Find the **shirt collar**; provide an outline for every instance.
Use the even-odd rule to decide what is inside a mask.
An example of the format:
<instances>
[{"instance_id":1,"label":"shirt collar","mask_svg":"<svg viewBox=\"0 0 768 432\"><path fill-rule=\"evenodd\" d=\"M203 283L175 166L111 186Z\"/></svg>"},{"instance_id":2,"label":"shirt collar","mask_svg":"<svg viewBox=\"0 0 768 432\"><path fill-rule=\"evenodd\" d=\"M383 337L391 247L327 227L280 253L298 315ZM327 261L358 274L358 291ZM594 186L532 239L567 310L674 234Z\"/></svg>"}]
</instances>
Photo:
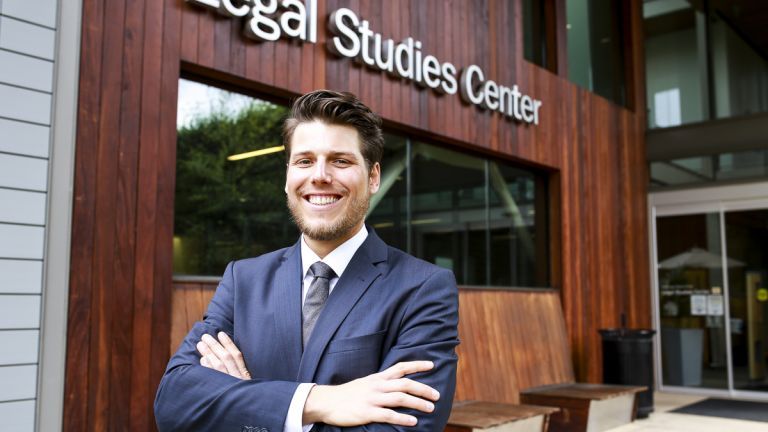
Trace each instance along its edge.
<instances>
[{"instance_id":1,"label":"shirt collar","mask_svg":"<svg viewBox=\"0 0 768 432\"><path fill-rule=\"evenodd\" d=\"M301 246L302 270L302 277L306 277L309 267L317 261L322 261L331 267L339 278L348 265L355 253L363 243L368 236L368 232L364 224L361 229L352 237L340 245L328 254L324 259L320 259L317 255L306 243L302 233L300 244Z\"/></svg>"}]
</instances>

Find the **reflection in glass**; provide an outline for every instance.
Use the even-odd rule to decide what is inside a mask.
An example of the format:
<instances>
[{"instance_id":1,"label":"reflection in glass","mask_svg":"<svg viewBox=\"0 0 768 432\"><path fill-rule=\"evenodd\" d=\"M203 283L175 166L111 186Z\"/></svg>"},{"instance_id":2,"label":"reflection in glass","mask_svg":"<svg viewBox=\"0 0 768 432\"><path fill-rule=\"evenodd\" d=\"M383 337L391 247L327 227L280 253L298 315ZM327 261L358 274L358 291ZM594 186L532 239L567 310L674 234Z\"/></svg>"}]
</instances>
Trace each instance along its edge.
<instances>
[{"instance_id":1,"label":"reflection in glass","mask_svg":"<svg viewBox=\"0 0 768 432\"><path fill-rule=\"evenodd\" d=\"M710 24L711 36L712 68L716 118L725 118L767 112L768 108L768 61L765 53L758 52L753 43L745 39L743 32L721 18L718 12L711 14Z\"/></svg>"},{"instance_id":2,"label":"reflection in glass","mask_svg":"<svg viewBox=\"0 0 768 432\"><path fill-rule=\"evenodd\" d=\"M281 126L288 109L249 97L249 103L242 103L245 96L206 86L201 98L196 82L191 91L183 91L190 88L189 81L180 82L179 108L197 106L197 114L179 115L174 223L174 273L178 275L220 275L229 261L262 254L294 243L299 235L290 219L285 203L284 183L285 157L282 151L235 161L226 160L230 156L259 149L279 147L281 143ZM198 99L197 103L191 103L189 99Z\"/></svg>"},{"instance_id":3,"label":"reflection in glass","mask_svg":"<svg viewBox=\"0 0 768 432\"><path fill-rule=\"evenodd\" d=\"M646 77L646 88L649 114L648 119L650 128L670 127L705 120L707 103L703 96L706 91L706 65L703 20L699 19L697 25L697 16L704 14L695 10L688 2L679 0L652 0L643 3L645 35Z\"/></svg>"},{"instance_id":4,"label":"reflection in glass","mask_svg":"<svg viewBox=\"0 0 768 432\"><path fill-rule=\"evenodd\" d=\"M414 255L441 266L453 270L459 284L470 285L487 285L486 269L487 253L486 233L487 227L485 190L485 162L481 159L422 143L413 143L412 222L412 244Z\"/></svg>"},{"instance_id":5,"label":"reflection in glass","mask_svg":"<svg viewBox=\"0 0 768 432\"><path fill-rule=\"evenodd\" d=\"M664 385L674 386L728 389L723 280L719 217L718 213L657 217L657 246L663 380Z\"/></svg>"},{"instance_id":6,"label":"reflection in glass","mask_svg":"<svg viewBox=\"0 0 768 432\"><path fill-rule=\"evenodd\" d=\"M372 197L366 221L388 244L436 264L453 270L459 284L528 287L549 287L549 263L546 176L505 163L472 156L386 133L380 188ZM299 235L286 209L284 187L285 157L281 147L281 126L288 111L285 107L181 79L179 91L177 162L173 250L173 266L175 275L219 276L229 261L258 255L294 244ZM265 155L242 157L257 150L269 150Z\"/></svg>"},{"instance_id":7,"label":"reflection in glass","mask_svg":"<svg viewBox=\"0 0 768 432\"><path fill-rule=\"evenodd\" d=\"M734 180L763 179L768 175L768 150L752 150L747 151L669 160L665 161L655 161L650 164L651 183L654 188L705 183L729 182Z\"/></svg>"},{"instance_id":8,"label":"reflection in glass","mask_svg":"<svg viewBox=\"0 0 768 432\"><path fill-rule=\"evenodd\" d=\"M729 262L728 267L730 321L734 389L768 392L768 248L768 210L750 210L725 212L725 222L726 238Z\"/></svg>"},{"instance_id":9,"label":"reflection in glass","mask_svg":"<svg viewBox=\"0 0 768 432\"><path fill-rule=\"evenodd\" d=\"M623 10L624 2L609 0L570 0L566 2L567 34L567 60L569 80L602 96L620 105L624 105L626 101L625 76L625 62L623 52L624 36L623 17L628 16Z\"/></svg>"},{"instance_id":10,"label":"reflection in glass","mask_svg":"<svg viewBox=\"0 0 768 432\"><path fill-rule=\"evenodd\" d=\"M545 201L548 196L546 189L546 182L534 176L531 172L492 161L489 165L489 188L490 260L490 284L498 286L510 286L531 287L548 285L548 241L546 228L548 221Z\"/></svg>"},{"instance_id":11,"label":"reflection in glass","mask_svg":"<svg viewBox=\"0 0 768 432\"><path fill-rule=\"evenodd\" d=\"M407 242L407 183L408 167L407 140L402 137L389 134L385 134L385 148L381 164L382 170L381 174L380 189L372 198L367 219L367 223L373 227L378 235L388 244L404 251L408 249Z\"/></svg>"},{"instance_id":12,"label":"reflection in glass","mask_svg":"<svg viewBox=\"0 0 768 432\"><path fill-rule=\"evenodd\" d=\"M524 53L525 59L545 68L550 68L554 66L547 64L549 47L547 45L547 16L544 0L523 0L522 6L523 18L523 31Z\"/></svg>"}]
</instances>

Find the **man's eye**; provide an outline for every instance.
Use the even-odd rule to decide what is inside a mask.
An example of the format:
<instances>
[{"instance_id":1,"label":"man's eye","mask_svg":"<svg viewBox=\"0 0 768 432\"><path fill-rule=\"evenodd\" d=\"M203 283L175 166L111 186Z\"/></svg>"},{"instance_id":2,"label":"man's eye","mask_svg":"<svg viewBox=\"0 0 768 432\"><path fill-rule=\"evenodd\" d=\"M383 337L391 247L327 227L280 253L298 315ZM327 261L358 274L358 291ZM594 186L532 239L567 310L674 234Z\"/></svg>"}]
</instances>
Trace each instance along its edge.
<instances>
[{"instance_id":1,"label":"man's eye","mask_svg":"<svg viewBox=\"0 0 768 432\"><path fill-rule=\"evenodd\" d=\"M309 159L299 159L294 162L295 165L302 166L306 166L311 165L311 160Z\"/></svg>"},{"instance_id":2,"label":"man's eye","mask_svg":"<svg viewBox=\"0 0 768 432\"><path fill-rule=\"evenodd\" d=\"M337 165L344 166L351 164L350 163L348 160L344 159L338 159L333 162Z\"/></svg>"}]
</instances>

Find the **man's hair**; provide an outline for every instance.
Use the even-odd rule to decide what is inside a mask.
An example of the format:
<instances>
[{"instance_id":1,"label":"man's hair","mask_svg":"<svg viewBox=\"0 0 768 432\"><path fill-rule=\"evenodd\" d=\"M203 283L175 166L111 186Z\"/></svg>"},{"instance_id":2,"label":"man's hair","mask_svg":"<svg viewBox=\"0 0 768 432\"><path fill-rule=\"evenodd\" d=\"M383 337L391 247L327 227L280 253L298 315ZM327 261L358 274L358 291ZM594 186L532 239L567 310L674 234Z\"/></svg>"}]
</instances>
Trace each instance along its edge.
<instances>
[{"instance_id":1,"label":"man's hair","mask_svg":"<svg viewBox=\"0 0 768 432\"><path fill-rule=\"evenodd\" d=\"M285 121L283 127L283 140L286 152L286 157L290 159L291 147L291 139L296 128L299 124L319 120L327 124L353 127L358 133L361 143L361 152L369 171L373 168L374 163L381 162L383 152L384 140L381 128L381 118L373 112L354 95L348 92L340 92L329 90L316 90L301 96L293 103L289 117Z\"/></svg>"}]
</instances>

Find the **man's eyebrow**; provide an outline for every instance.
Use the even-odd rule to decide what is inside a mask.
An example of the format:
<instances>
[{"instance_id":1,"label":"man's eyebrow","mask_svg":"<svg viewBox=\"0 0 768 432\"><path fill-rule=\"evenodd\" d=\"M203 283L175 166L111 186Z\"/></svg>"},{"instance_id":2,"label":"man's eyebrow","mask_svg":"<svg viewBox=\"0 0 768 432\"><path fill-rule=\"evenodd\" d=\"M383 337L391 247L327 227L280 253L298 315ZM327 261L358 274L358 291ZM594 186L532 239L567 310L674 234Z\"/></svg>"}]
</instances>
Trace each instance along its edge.
<instances>
[{"instance_id":1,"label":"man's eyebrow","mask_svg":"<svg viewBox=\"0 0 768 432\"><path fill-rule=\"evenodd\" d=\"M332 151L331 156L335 157L339 157L342 156L346 158L356 160L357 156L353 153L349 152L333 152Z\"/></svg>"},{"instance_id":2,"label":"man's eyebrow","mask_svg":"<svg viewBox=\"0 0 768 432\"><path fill-rule=\"evenodd\" d=\"M334 151L329 153L329 157L342 157L353 160L357 160L356 154L352 152ZM317 154L312 151L307 150L307 151L296 152L291 155L291 159L294 159L300 157L313 156Z\"/></svg>"}]
</instances>

